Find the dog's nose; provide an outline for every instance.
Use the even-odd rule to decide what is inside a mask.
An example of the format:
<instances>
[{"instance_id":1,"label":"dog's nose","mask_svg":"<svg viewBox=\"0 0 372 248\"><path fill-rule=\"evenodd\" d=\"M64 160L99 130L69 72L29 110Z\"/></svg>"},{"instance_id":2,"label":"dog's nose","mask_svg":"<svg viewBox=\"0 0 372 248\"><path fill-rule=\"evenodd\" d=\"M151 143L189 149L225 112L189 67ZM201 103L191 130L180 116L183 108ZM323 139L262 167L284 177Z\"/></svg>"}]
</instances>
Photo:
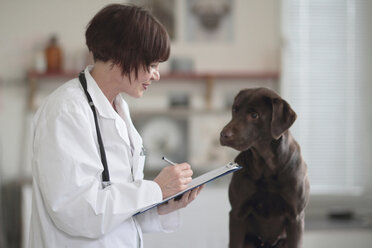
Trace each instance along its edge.
<instances>
[{"instance_id":1,"label":"dog's nose","mask_svg":"<svg viewBox=\"0 0 372 248\"><path fill-rule=\"evenodd\" d=\"M220 139L223 140L229 140L233 135L233 134L232 130L228 130L230 129L226 130L223 130L220 134Z\"/></svg>"},{"instance_id":2,"label":"dog's nose","mask_svg":"<svg viewBox=\"0 0 372 248\"><path fill-rule=\"evenodd\" d=\"M227 131L222 131L220 135L222 139L223 138L229 138L234 134L229 130Z\"/></svg>"}]
</instances>

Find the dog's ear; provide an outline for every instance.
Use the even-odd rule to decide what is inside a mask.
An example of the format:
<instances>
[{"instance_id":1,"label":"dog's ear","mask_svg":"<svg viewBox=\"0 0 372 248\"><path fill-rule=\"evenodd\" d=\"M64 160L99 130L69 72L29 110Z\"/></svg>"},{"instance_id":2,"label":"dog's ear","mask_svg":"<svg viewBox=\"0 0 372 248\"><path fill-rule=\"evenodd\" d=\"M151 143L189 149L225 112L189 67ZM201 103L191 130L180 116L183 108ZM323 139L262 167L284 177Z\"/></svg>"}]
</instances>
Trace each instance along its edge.
<instances>
[{"instance_id":1,"label":"dog's ear","mask_svg":"<svg viewBox=\"0 0 372 248\"><path fill-rule=\"evenodd\" d=\"M275 98L273 99L272 100L272 111L271 130L271 134L274 139L279 139L282 134L292 126L297 117L296 113L294 112L288 103L284 100L280 98Z\"/></svg>"}]
</instances>

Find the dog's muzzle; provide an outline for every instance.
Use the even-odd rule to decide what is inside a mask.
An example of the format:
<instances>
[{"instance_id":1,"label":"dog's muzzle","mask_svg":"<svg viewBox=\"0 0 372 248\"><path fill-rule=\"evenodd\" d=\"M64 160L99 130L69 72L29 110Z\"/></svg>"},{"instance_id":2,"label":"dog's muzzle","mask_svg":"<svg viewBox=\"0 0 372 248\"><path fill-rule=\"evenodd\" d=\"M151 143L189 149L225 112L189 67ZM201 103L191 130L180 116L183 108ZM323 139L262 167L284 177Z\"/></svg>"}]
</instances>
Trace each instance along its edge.
<instances>
[{"instance_id":1,"label":"dog's muzzle","mask_svg":"<svg viewBox=\"0 0 372 248\"><path fill-rule=\"evenodd\" d=\"M228 129L223 129L220 134L220 141L221 145L225 145L224 146L228 145L233 141L233 137L234 135L232 131Z\"/></svg>"}]
</instances>

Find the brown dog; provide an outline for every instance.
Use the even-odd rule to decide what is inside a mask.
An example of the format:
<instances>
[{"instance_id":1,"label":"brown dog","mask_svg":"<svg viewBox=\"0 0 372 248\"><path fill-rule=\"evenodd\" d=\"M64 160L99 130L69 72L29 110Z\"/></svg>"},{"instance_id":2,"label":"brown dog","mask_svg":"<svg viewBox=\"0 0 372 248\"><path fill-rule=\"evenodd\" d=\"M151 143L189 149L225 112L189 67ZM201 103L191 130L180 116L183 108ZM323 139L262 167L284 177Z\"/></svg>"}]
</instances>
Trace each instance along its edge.
<instances>
[{"instance_id":1,"label":"brown dog","mask_svg":"<svg viewBox=\"0 0 372 248\"><path fill-rule=\"evenodd\" d=\"M229 197L231 205L230 220L230 248L263 247L282 247L295 248L302 247L302 236L304 228L304 210L309 198L309 183L307 175L307 167L301 155L299 146L288 130L295 120L296 115L287 102L273 91L265 88L244 89L236 96L232 109L232 120L223 128L220 138L221 144L242 151L234 160L244 168L234 174L229 189Z\"/></svg>"}]
</instances>

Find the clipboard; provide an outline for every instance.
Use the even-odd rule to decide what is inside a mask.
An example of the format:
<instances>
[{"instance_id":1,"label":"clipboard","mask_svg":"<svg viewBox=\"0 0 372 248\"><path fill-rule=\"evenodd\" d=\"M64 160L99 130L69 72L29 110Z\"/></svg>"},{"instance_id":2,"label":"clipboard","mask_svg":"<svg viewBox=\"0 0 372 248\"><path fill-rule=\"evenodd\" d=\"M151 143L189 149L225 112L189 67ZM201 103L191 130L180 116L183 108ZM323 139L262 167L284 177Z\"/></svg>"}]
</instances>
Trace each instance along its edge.
<instances>
[{"instance_id":1,"label":"clipboard","mask_svg":"<svg viewBox=\"0 0 372 248\"><path fill-rule=\"evenodd\" d=\"M134 216L140 214L160 205L165 203L174 198L179 198L185 193L197 187L210 182L216 179L236 171L242 168L242 167L237 164L238 163L231 162L221 167L210 171L203 174L195 178L189 183L187 188L186 189L167 198L158 203L153 204L144 208L143 208L137 212Z\"/></svg>"}]
</instances>

